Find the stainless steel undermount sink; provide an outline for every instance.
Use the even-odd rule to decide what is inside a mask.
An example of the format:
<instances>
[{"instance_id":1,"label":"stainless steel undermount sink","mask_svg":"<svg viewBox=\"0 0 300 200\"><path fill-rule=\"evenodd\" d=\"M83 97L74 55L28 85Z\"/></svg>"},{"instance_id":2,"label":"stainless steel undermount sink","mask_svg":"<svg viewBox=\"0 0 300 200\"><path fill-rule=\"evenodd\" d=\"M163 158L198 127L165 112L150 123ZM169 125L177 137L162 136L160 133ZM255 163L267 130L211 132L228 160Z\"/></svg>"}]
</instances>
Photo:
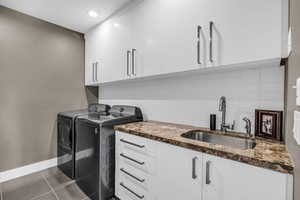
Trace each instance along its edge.
<instances>
[{"instance_id":1,"label":"stainless steel undermount sink","mask_svg":"<svg viewBox=\"0 0 300 200\"><path fill-rule=\"evenodd\" d=\"M254 149L256 145L256 142L252 140L244 138L240 138L236 137L221 135L213 134L205 132L199 131L191 131L181 135L182 137L190 139L197 140L209 143L222 145L234 148L242 149L246 150L247 149Z\"/></svg>"}]
</instances>

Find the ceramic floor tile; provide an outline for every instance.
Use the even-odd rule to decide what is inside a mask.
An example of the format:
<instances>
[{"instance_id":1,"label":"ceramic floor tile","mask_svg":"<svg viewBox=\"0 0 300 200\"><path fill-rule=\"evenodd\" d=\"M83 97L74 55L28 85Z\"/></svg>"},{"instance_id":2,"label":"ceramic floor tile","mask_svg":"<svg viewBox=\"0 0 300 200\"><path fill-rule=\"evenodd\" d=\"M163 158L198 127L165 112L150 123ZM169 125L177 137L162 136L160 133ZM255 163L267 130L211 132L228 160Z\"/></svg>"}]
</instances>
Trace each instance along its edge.
<instances>
[{"instance_id":1,"label":"ceramic floor tile","mask_svg":"<svg viewBox=\"0 0 300 200\"><path fill-rule=\"evenodd\" d=\"M75 181L71 179L62 172L56 167L55 167L44 171L43 173L45 178L46 178L48 182L52 188L56 189L75 182Z\"/></svg>"},{"instance_id":2,"label":"ceramic floor tile","mask_svg":"<svg viewBox=\"0 0 300 200\"><path fill-rule=\"evenodd\" d=\"M52 192L46 194L33 199L30 200L57 200L57 198L56 198L54 193Z\"/></svg>"},{"instance_id":3,"label":"ceramic floor tile","mask_svg":"<svg viewBox=\"0 0 300 200\"><path fill-rule=\"evenodd\" d=\"M73 184L68 185L63 188L56 190L55 191L59 199L60 200L82 200L86 198L87 196L82 192L78 186L75 183Z\"/></svg>"},{"instance_id":4,"label":"ceramic floor tile","mask_svg":"<svg viewBox=\"0 0 300 200\"><path fill-rule=\"evenodd\" d=\"M93 196L89 197L87 197L84 199L82 200L92 200L93 198ZM121 200L117 198L115 198L117 197L113 197L107 200ZM94 199L96 199L95 197Z\"/></svg>"},{"instance_id":5,"label":"ceramic floor tile","mask_svg":"<svg viewBox=\"0 0 300 200\"><path fill-rule=\"evenodd\" d=\"M33 198L37 197L50 192L52 190L51 189L46 182L41 173L37 173L30 175L26 176L6 182L2 184L3 196L3 200L29 200Z\"/></svg>"}]
</instances>

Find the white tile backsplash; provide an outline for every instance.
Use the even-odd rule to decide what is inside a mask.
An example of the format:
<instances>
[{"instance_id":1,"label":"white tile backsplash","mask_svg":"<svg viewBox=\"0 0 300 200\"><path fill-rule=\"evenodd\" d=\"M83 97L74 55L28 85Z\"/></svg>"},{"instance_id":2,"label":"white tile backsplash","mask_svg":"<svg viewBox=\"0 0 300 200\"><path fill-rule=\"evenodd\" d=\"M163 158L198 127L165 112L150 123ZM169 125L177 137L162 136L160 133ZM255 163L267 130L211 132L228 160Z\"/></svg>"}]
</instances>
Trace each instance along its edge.
<instances>
[{"instance_id":1,"label":"white tile backsplash","mask_svg":"<svg viewBox=\"0 0 300 200\"><path fill-rule=\"evenodd\" d=\"M245 132L244 125L242 118L246 116L249 117L254 125L254 109L270 109L283 110L284 102L284 71L283 67L269 67L267 68L244 69L219 73L204 74L198 75L190 75L182 77L175 77L157 80L149 80L141 82L129 83L100 87L99 89L100 103L115 104L124 104L135 105L141 107L146 119L163 121L177 123L189 124L199 126L209 127L209 115L213 113L217 114L217 125L219 125L221 114L218 110L218 101L221 96L226 96L227 100L227 122L231 124L234 119L236 122L236 130ZM252 131L255 131L253 126Z\"/></svg>"}]
</instances>

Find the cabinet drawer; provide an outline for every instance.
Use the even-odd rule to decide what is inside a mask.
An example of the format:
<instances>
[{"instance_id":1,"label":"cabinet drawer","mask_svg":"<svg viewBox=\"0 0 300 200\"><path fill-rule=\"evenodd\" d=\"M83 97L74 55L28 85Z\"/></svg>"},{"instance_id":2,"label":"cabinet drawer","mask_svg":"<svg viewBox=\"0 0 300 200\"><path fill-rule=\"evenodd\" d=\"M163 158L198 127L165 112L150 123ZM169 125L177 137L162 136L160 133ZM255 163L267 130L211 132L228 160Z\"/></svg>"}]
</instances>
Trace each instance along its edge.
<instances>
[{"instance_id":1,"label":"cabinet drawer","mask_svg":"<svg viewBox=\"0 0 300 200\"><path fill-rule=\"evenodd\" d=\"M131 150L136 152L137 153L150 156L155 156L155 150L156 142L139 136L136 136L121 132L117 132L117 136L116 141L118 148L124 150Z\"/></svg>"},{"instance_id":2,"label":"cabinet drawer","mask_svg":"<svg viewBox=\"0 0 300 200\"><path fill-rule=\"evenodd\" d=\"M122 200L149 200L153 198L150 198L149 192L142 189L134 184L130 182L126 182L126 180L124 181L116 182L116 196Z\"/></svg>"},{"instance_id":3,"label":"cabinet drawer","mask_svg":"<svg viewBox=\"0 0 300 200\"><path fill-rule=\"evenodd\" d=\"M136 185L137 186L146 190L150 189L151 181L153 178L153 176L140 170L136 169L136 168L129 165L119 165L116 169L116 173L118 173L118 176L116 176L119 182L129 182Z\"/></svg>"},{"instance_id":4,"label":"cabinet drawer","mask_svg":"<svg viewBox=\"0 0 300 200\"><path fill-rule=\"evenodd\" d=\"M150 174L155 174L156 169L155 162L154 158L139 154L135 152L130 150L125 150L127 151L117 151L118 161L118 165L121 166L134 168L135 170L139 170L145 173Z\"/></svg>"}]
</instances>

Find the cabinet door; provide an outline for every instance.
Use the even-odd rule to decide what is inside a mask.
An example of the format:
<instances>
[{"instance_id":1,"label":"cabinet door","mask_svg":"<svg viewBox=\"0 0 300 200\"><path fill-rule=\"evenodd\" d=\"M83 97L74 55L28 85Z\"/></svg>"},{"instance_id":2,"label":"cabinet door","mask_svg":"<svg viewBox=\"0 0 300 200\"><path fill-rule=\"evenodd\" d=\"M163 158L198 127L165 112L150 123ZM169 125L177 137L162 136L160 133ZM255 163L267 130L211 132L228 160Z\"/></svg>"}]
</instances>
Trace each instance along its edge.
<instances>
[{"instance_id":1,"label":"cabinet door","mask_svg":"<svg viewBox=\"0 0 300 200\"><path fill-rule=\"evenodd\" d=\"M197 47L198 45L198 25L205 25L208 19L205 7L207 0L183 0L146 0L139 3L134 10L134 30L135 46L140 57L137 62L141 66L140 73L143 76L148 76L167 73L186 71L199 68L205 66L205 44L205 36L203 31L201 31L199 49L199 60L203 63L199 65L197 57L198 51Z\"/></svg>"},{"instance_id":2,"label":"cabinet door","mask_svg":"<svg viewBox=\"0 0 300 200\"><path fill-rule=\"evenodd\" d=\"M201 200L202 192L202 154L198 152L191 151L180 147L167 144L161 143L158 148L159 156L157 165L158 171L156 183L158 200L167 200L165 199L180 200L186 199L191 200Z\"/></svg>"},{"instance_id":3,"label":"cabinet door","mask_svg":"<svg viewBox=\"0 0 300 200\"><path fill-rule=\"evenodd\" d=\"M228 0L224 1L218 0L211 0L206 6L207 11L210 13L209 21L207 21L207 34L210 34L209 22L212 21L214 23L212 27L212 55L209 54L207 58L209 61L210 55L213 62L208 65L214 66L235 64L281 58L283 25L282 27L283 13L282 0L267 0L263 1L257 0L249 0L245 1L235 0ZM208 50L206 51L210 52L210 45L208 44Z\"/></svg>"},{"instance_id":4,"label":"cabinet door","mask_svg":"<svg viewBox=\"0 0 300 200\"><path fill-rule=\"evenodd\" d=\"M93 85L95 82L95 68L94 63L95 63L97 59L96 55L97 51L96 40L97 42L97 36L95 33L95 31L92 31L85 35L85 85Z\"/></svg>"},{"instance_id":5,"label":"cabinet door","mask_svg":"<svg viewBox=\"0 0 300 200\"><path fill-rule=\"evenodd\" d=\"M118 12L108 20L99 25L86 34L86 82L88 83L92 82L101 83L116 81L121 80L128 78L131 72L131 54L127 54L127 50L132 51L132 34L133 30L131 26L132 22L132 16L130 13L132 7L128 7ZM93 63L96 63L95 70L93 67ZM90 74L96 73L95 78ZM94 81L92 80L97 79Z\"/></svg>"},{"instance_id":6,"label":"cabinet door","mask_svg":"<svg viewBox=\"0 0 300 200\"><path fill-rule=\"evenodd\" d=\"M129 7L119 12L114 16L110 19L102 24L99 28L99 57L101 68L100 66L101 74L101 79L104 82L108 82L122 80L130 77L131 70L131 64L132 34L133 30L131 26L132 22L131 14L130 13L132 9Z\"/></svg>"},{"instance_id":7,"label":"cabinet door","mask_svg":"<svg viewBox=\"0 0 300 200\"><path fill-rule=\"evenodd\" d=\"M206 200L262 200L270 199L275 200L287 200L287 175L273 171L225 159L205 154L203 156L203 178L203 199Z\"/></svg>"}]
</instances>

